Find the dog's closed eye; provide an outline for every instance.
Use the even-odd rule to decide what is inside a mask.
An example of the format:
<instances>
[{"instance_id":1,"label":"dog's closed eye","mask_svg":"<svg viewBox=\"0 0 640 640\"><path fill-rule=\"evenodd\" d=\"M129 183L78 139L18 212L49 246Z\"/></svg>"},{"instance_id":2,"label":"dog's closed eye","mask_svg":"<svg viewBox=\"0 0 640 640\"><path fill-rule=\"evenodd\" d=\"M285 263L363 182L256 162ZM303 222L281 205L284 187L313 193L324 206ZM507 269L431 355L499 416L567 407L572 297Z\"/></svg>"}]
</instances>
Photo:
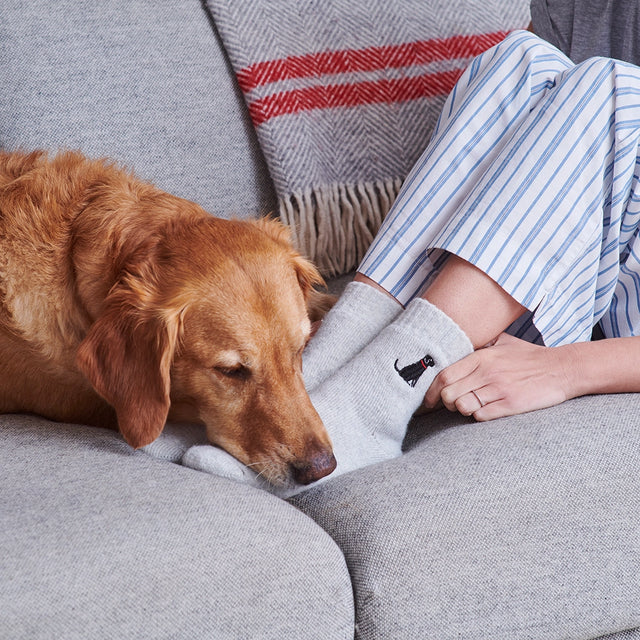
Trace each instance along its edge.
<instances>
[{"instance_id":1,"label":"dog's closed eye","mask_svg":"<svg viewBox=\"0 0 640 640\"><path fill-rule=\"evenodd\" d=\"M245 381L249 379L251 375L251 370L247 367L241 364L239 365L230 367L228 366L217 366L213 368L216 373L221 376L230 379L241 381Z\"/></svg>"}]
</instances>

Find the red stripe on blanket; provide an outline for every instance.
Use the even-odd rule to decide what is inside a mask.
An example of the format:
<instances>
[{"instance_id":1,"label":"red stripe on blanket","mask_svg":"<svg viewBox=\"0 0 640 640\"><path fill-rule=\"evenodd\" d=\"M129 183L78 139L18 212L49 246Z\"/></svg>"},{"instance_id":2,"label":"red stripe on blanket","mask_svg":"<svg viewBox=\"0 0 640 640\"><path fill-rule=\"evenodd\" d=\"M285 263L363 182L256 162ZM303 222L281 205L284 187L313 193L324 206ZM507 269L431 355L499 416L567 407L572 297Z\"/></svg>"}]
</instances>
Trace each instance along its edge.
<instances>
[{"instance_id":1,"label":"red stripe on blanket","mask_svg":"<svg viewBox=\"0 0 640 640\"><path fill-rule=\"evenodd\" d=\"M275 117L318 109L342 107L353 107L366 104L387 103L399 103L422 98L448 94L464 71L464 69L454 69L449 71L399 79L372 81L349 84L318 86L277 93L249 103L249 109L253 122L256 127Z\"/></svg>"},{"instance_id":2,"label":"red stripe on blanket","mask_svg":"<svg viewBox=\"0 0 640 640\"><path fill-rule=\"evenodd\" d=\"M344 50L310 54L257 63L240 70L237 74L238 80L243 92L247 93L255 88L279 81L332 74L373 71L388 68L397 68L428 64L435 61L476 56L503 40L508 32L499 31L494 33L470 35L459 35L444 39L436 39L355 50Z\"/></svg>"}]
</instances>

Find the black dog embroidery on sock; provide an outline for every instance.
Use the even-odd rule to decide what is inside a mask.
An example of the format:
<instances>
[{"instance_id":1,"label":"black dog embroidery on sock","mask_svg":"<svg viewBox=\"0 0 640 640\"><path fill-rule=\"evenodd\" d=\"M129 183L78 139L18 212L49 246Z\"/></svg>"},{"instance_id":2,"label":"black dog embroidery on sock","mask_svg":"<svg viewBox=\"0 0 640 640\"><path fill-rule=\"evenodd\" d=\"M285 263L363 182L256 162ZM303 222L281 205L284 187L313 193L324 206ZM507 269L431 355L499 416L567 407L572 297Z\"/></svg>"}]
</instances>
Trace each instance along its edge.
<instances>
[{"instance_id":1,"label":"black dog embroidery on sock","mask_svg":"<svg viewBox=\"0 0 640 640\"><path fill-rule=\"evenodd\" d=\"M406 366L401 369L397 367L398 359L394 364L394 368L400 375L411 387L415 387L418 380L427 368L435 366L434 359L429 355L427 355L418 362Z\"/></svg>"}]
</instances>

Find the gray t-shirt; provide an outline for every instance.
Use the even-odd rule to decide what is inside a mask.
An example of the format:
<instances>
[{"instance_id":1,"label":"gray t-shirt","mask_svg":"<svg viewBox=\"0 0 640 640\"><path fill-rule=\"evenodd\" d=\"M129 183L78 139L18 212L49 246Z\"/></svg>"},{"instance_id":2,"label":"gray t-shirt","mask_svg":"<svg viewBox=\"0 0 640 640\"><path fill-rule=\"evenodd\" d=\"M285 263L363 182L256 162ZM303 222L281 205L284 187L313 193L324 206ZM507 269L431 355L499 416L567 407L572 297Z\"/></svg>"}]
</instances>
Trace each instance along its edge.
<instances>
[{"instance_id":1,"label":"gray t-shirt","mask_svg":"<svg viewBox=\"0 0 640 640\"><path fill-rule=\"evenodd\" d=\"M601 56L614 58L640 65L640 2L635 0L532 0L530 4L533 31L538 35L557 47L577 63L594 56Z\"/></svg>"}]
</instances>

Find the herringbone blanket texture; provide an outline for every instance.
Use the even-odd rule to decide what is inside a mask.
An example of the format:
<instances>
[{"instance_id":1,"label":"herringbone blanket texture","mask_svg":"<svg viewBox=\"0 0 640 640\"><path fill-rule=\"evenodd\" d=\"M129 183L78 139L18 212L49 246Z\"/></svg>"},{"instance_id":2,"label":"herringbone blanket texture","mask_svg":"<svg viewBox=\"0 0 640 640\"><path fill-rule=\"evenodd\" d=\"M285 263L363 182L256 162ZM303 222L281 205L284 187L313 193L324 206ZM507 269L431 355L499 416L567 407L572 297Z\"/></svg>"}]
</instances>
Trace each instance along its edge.
<instances>
[{"instance_id":1,"label":"herringbone blanket texture","mask_svg":"<svg viewBox=\"0 0 640 640\"><path fill-rule=\"evenodd\" d=\"M357 266L397 194L403 180L427 144L444 101L471 58L500 41L509 31L529 25L529 0L206 0L221 36L242 89L279 197L279 216L291 227L296 245L328 275L344 273Z\"/></svg>"}]
</instances>

